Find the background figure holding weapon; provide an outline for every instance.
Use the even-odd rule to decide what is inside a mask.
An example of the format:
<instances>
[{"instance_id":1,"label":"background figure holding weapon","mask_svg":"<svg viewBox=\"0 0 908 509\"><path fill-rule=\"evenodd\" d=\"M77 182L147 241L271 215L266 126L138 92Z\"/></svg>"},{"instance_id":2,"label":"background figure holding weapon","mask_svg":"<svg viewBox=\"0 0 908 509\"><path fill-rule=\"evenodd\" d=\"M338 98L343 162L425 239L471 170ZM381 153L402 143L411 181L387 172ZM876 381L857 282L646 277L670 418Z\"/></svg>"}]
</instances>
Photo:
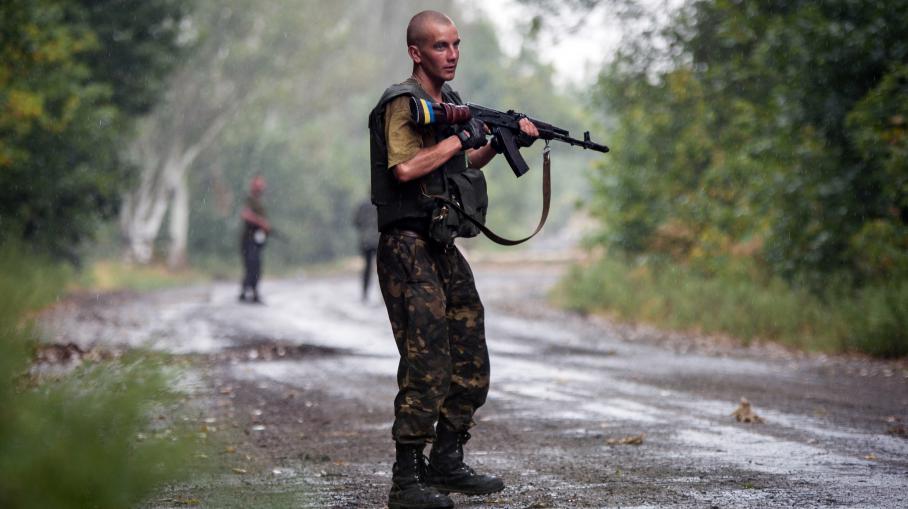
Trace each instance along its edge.
<instances>
[{"instance_id":1,"label":"background figure holding weapon","mask_svg":"<svg viewBox=\"0 0 908 509\"><path fill-rule=\"evenodd\" d=\"M266 189L266 183L264 177L256 175L250 182L248 195L241 213L243 224L240 242L241 254L244 266L244 275L242 280L239 301L261 304L263 303L258 291L258 284L261 276L262 266L262 253L268 237L272 230L262 203L262 197Z\"/></svg>"}]
</instances>

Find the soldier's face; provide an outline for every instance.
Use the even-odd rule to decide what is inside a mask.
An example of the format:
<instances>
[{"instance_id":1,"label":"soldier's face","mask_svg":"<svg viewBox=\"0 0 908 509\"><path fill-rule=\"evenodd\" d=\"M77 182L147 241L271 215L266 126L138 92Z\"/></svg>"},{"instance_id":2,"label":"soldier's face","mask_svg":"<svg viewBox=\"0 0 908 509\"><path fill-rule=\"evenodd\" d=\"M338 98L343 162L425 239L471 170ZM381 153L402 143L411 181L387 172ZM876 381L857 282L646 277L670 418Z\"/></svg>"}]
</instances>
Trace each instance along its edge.
<instances>
[{"instance_id":1,"label":"soldier's face","mask_svg":"<svg viewBox=\"0 0 908 509\"><path fill-rule=\"evenodd\" d=\"M457 28L452 24L446 24L432 23L427 26L424 41L411 55L416 63L420 65L426 74L433 79L443 81L449 81L454 79L459 56L460 37Z\"/></svg>"}]
</instances>

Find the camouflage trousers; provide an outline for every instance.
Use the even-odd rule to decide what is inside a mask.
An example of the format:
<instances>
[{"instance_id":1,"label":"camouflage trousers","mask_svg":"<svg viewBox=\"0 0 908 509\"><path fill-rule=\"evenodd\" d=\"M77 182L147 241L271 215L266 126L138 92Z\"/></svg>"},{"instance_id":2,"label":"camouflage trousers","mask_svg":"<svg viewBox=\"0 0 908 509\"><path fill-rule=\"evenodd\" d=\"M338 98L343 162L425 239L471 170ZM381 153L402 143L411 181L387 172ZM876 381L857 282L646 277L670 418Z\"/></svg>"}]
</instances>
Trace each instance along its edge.
<instances>
[{"instance_id":1,"label":"camouflage trousers","mask_svg":"<svg viewBox=\"0 0 908 509\"><path fill-rule=\"evenodd\" d=\"M473 425L473 413L485 402L489 387L489 360L484 331L484 309L476 290L472 270L456 247L445 248L406 232L394 232L381 235L377 256L378 277L400 357L397 378L399 391L395 399L395 419L391 434L396 442L421 444L434 439L436 421L444 421L454 429L465 431Z\"/></svg>"}]
</instances>

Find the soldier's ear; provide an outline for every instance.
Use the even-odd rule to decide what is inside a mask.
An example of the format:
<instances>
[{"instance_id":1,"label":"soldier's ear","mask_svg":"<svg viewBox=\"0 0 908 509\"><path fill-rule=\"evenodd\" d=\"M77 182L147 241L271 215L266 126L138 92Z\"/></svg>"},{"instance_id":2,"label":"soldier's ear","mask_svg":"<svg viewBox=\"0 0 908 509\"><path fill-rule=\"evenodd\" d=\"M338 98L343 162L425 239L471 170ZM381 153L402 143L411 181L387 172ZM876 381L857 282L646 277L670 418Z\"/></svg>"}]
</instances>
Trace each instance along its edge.
<instances>
[{"instance_id":1,"label":"soldier's ear","mask_svg":"<svg viewBox=\"0 0 908 509\"><path fill-rule=\"evenodd\" d=\"M408 48L408 53L412 61L416 64L421 64L421 53L419 49L416 45L409 45Z\"/></svg>"}]
</instances>

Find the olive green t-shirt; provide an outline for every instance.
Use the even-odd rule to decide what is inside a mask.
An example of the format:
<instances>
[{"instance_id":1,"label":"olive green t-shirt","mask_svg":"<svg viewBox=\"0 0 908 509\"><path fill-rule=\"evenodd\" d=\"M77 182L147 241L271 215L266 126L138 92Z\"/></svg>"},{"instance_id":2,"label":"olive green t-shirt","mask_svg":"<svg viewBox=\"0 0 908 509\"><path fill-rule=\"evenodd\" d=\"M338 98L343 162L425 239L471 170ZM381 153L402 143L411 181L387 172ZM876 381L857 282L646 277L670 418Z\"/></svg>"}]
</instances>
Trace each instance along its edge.
<instances>
[{"instance_id":1,"label":"olive green t-shirt","mask_svg":"<svg viewBox=\"0 0 908 509\"><path fill-rule=\"evenodd\" d=\"M420 130L412 120L409 104L410 96L404 94L394 99L385 106L385 134L388 156L388 169L392 168L396 165L412 158L421 149L435 144L434 137L430 129Z\"/></svg>"},{"instance_id":2,"label":"olive green t-shirt","mask_svg":"<svg viewBox=\"0 0 908 509\"><path fill-rule=\"evenodd\" d=\"M257 215L264 217L268 217L260 197L257 197L250 194L246 196L245 206ZM259 227L255 224L243 221L243 230L241 236L242 239L249 240L253 238L255 232Z\"/></svg>"}]
</instances>

